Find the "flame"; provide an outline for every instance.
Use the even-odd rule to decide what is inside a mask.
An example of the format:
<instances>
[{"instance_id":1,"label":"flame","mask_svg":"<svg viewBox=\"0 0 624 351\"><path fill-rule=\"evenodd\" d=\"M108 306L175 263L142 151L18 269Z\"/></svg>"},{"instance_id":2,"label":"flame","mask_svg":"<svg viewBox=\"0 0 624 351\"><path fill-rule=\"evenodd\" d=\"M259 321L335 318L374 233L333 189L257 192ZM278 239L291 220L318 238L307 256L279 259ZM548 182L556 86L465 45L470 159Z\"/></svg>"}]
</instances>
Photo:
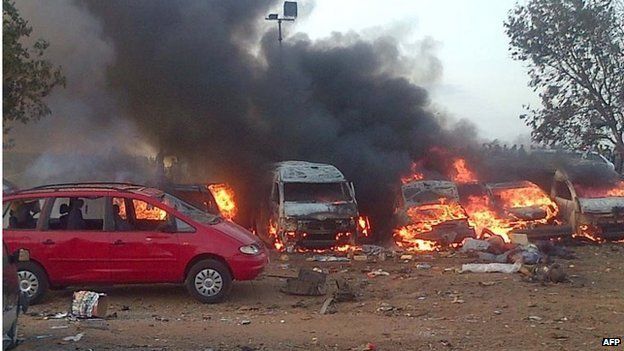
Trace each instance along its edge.
<instances>
[{"instance_id":1,"label":"flame","mask_svg":"<svg viewBox=\"0 0 624 351\"><path fill-rule=\"evenodd\" d=\"M423 180L424 178L424 174L417 169L421 168L419 164L414 162L411 166L411 174L407 176L401 178L401 180L402 184L406 184L417 180Z\"/></svg>"},{"instance_id":2,"label":"flame","mask_svg":"<svg viewBox=\"0 0 624 351\"><path fill-rule=\"evenodd\" d=\"M624 181L619 181L613 185L609 187L605 186L601 187L595 186L583 186L575 183L575 188L579 196L585 198L592 198L615 197L624 197Z\"/></svg>"},{"instance_id":3,"label":"flame","mask_svg":"<svg viewBox=\"0 0 624 351\"><path fill-rule=\"evenodd\" d=\"M478 232L483 236L485 230L502 237L506 242L510 241L508 233L513 230L527 228L532 225L549 223L554 222L558 212L558 206L536 185L528 182L520 187L512 188L494 189L493 194L497 199L503 211L510 211L515 209L531 207L537 207L543 210L546 214L543 218L528 220L517 218L510 213L499 213L492 205L486 196L470 196L465 207L470 219L470 223L477 228Z\"/></svg>"},{"instance_id":4,"label":"flame","mask_svg":"<svg viewBox=\"0 0 624 351\"><path fill-rule=\"evenodd\" d=\"M479 182L474 172L468 168L466 160L462 158L456 158L453 163L454 173L452 176L452 180L458 183L462 184L474 182Z\"/></svg>"},{"instance_id":5,"label":"flame","mask_svg":"<svg viewBox=\"0 0 624 351\"><path fill-rule=\"evenodd\" d=\"M580 225L579 228L579 232L574 234L573 233L573 237L578 238L585 238L598 243L602 243L606 241L598 235L602 234L600 228L594 226L588 225Z\"/></svg>"},{"instance_id":6,"label":"flame","mask_svg":"<svg viewBox=\"0 0 624 351\"><path fill-rule=\"evenodd\" d=\"M216 201L222 216L227 219L231 220L235 217L238 211L235 200L235 194L232 188L231 188L226 184L210 184L209 188L215 198Z\"/></svg>"},{"instance_id":7,"label":"flame","mask_svg":"<svg viewBox=\"0 0 624 351\"><path fill-rule=\"evenodd\" d=\"M446 199L440 198L438 203L421 205L409 208L406 213L411 223L395 230L393 236L397 245L411 251L432 251L438 249L440 245L435 242L417 238L423 234L433 230L435 226L447 221L467 219L465 212L461 205L455 202L447 203Z\"/></svg>"},{"instance_id":8,"label":"flame","mask_svg":"<svg viewBox=\"0 0 624 351\"><path fill-rule=\"evenodd\" d=\"M370 235L370 230L371 228L369 218L366 216L359 216L357 222L359 230L359 232L362 236L366 238Z\"/></svg>"},{"instance_id":9,"label":"flame","mask_svg":"<svg viewBox=\"0 0 624 351\"><path fill-rule=\"evenodd\" d=\"M132 201L134 206L135 216L136 219L155 220L164 220L167 215L166 211L159 208L151 205L143 201L133 199ZM125 207L124 209L124 215L125 213ZM121 216L121 209L120 214Z\"/></svg>"}]
</instances>

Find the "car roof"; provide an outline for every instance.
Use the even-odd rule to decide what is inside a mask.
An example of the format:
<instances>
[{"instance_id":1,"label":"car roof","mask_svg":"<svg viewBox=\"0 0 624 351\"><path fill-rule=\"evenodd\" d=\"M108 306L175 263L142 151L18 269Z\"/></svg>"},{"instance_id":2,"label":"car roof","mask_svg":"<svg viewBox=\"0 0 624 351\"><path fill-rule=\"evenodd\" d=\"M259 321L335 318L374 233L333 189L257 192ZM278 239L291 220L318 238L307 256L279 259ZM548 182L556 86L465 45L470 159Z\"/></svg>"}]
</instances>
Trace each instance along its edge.
<instances>
[{"instance_id":1,"label":"car roof","mask_svg":"<svg viewBox=\"0 0 624 351\"><path fill-rule=\"evenodd\" d=\"M11 194L11 196L16 195L38 194L47 193L95 192L110 191L123 192L137 194L152 197L163 195L163 191L158 189L139 184L116 182L81 182L79 183L65 183L44 185L17 191Z\"/></svg>"},{"instance_id":2,"label":"car roof","mask_svg":"<svg viewBox=\"0 0 624 351\"><path fill-rule=\"evenodd\" d=\"M285 182L319 183L329 183L342 182L346 181L344 176L335 166L327 164L307 162L305 161L283 161L274 165L280 181Z\"/></svg>"}]
</instances>

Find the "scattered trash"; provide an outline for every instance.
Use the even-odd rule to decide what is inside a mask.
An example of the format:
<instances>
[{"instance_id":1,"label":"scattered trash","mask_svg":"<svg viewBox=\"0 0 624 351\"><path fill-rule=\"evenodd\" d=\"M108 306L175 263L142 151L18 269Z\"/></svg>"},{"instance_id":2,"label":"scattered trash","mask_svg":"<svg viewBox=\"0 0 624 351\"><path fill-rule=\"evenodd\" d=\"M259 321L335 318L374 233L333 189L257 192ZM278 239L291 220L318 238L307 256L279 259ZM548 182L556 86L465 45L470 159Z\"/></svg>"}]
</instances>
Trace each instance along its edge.
<instances>
[{"instance_id":1,"label":"scattered trash","mask_svg":"<svg viewBox=\"0 0 624 351\"><path fill-rule=\"evenodd\" d=\"M71 307L71 315L78 318L85 318L98 317L102 318L106 316L106 312L108 304L106 294L89 291L78 291L73 294L73 299Z\"/></svg>"},{"instance_id":2,"label":"scattered trash","mask_svg":"<svg viewBox=\"0 0 624 351\"><path fill-rule=\"evenodd\" d=\"M353 258L354 261L366 261L368 260L368 256L366 255L354 255Z\"/></svg>"},{"instance_id":3,"label":"scattered trash","mask_svg":"<svg viewBox=\"0 0 624 351\"><path fill-rule=\"evenodd\" d=\"M73 336L68 336L63 338L63 341L72 341L77 342L81 340L84 335L84 333L79 333Z\"/></svg>"},{"instance_id":4,"label":"scattered trash","mask_svg":"<svg viewBox=\"0 0 624 351\"><path fill-rule=\"evenodd\" d=\"M65 329L69 327L70 326L64 325L57 325L55 326L50 326L50 329Z\"/></svg>"},{"instance_id":5,"label":"scattered trash","mask_svg":"<svg viewBox=\"0 0 624 351\"><path fill-rule=\"evenodd\" d=\"M533 316L529 316L528 319L528 320L533 321L541 321L542 319L542 318L538 316L532 315Z\"/></svg>"},{"instance_id":6,"label":"scattered trash","mask_svg":"<svg viewBox=\"0 0 624 351\"><path fill-rule=\"evenodd\" d=\"M251 321L249 320L241 320L240 324L243 325L247 325L251 324Z\"/></svg>"},{"instance_id":7,"label":"scattered trash","mask_svg":"<svg viewBox=\"0 0 624 351\"><path fill-rule=\"evenodd\" d=\"M350 351L375 351L377 350L377 346L375 344L371 343L366 343L354 348L351 348Z\"/></svg>"},{"instance_id":8,"label":"scattered trash","mask_svg":"<svg viewBox=\"0 0 624 351\"><path fill-rule=\"evenodd\" d=\"M546 283L551 282L556 283L560 283L568 281L567 276L562 266L556 263L549 265L543 264L537 265L531 268L524 267L520 271L532 281Z\"/></svg>"},{"instance_id":9,"label":"scattered trash","mask_svg":"<svg viewBox=\"0 0 624 351\"><path fill-rule=\"evenodd\" d=\"M503 314L502 313L500 310L496 310L495 309L494 314L499 315Z\"/></svg>"},{"instance_id":10,"label":"scattered trash","mask_svg":"<svg viewBox=\"0 0 624 351\"><path fill-rule=\"evenodd\" d=\"M328 262L349 262L350 260L349 258L345 257L341 257L325 255L315 255L312 257L310 257L305 260L307 261Z\"/></svg>"},{"instance_id":11,"label":"scattered trash","mask_svg":"<svg viewBox=\"0 0 624 351\"><path fill-rule=\"evenodd\" d=\"M423 270L430 269L433 267L430 264L426 263L417 263L416 266L417 269L421 269Z\"/></svg>"},{"instance_id":12,"label":"scattered trash","mask_svg":"<svg viewBox=\"0 0 624 351\"><path fill-rule=\"evenodd\" d=\"M44 320L51 319L61 319L66 318L70 315L69 314L68 312L60 312L53 315L46 316L43 318Z\"/></svg>"},{"instance_id":13,"label":"scattered trash","mask_svg":"<svg viewBox=\"0 0 624 351\"><path fill-rule=\"evenodd\" d=\"M362 245L362 252L368 255L377 256L383 253L386 249L383 247L376 245L368 245L364 244L366 245Z\"/></svg>"},{"instance_id":14,"label":"scattered trash","mask_svg":"<svg viewBox=\"0 0 624 351\"><path fill-rule=\"evenodd\" d=\"M347 281L341 278L337 278L336 281L337 290L333 293L334 301L339 302L347 302L356 300L356 295L351 287L347 282Z\"/></svg>"},{"instance_id":15,"label":"scattered trash","mask_svg":"<svg viewBox=\"0 0 624 351\"><path fill-rule=\"evenodd\" d=\"M475 239L471 238L465 238L462 243L462 248L461 246L460 252L479 251L483 251L487 250L490 246L490 243L484 240Z\"/></svg>"},{"instance_id":16,"label":"scattered trash","mask_svg":"<svg viewBox=\"0 0 624 351\"><path fill-rule=\"evenodd\" d=\"M385 312L394 310L395 308L389 304L384 302L383 301L378 309L377 307L377 311Z\"/></svg>"},{"instance_id":17,"label":"scattered trash","mask_svg":"<svg viewBox=\"0 0 624 351\"><path fill-rule=\"evenodd\" d=\"M519 271L522 266L520 262L517 262L513 264L497 263L489 263L485 264L481 263L473 264L463 264L461 270L462 274L464 272L487 273L493 272L508 273L514 273Z\"/></svg>"},{"instance_id":18,"label":"scattered trash","mask_svg":"<svg viewBox=\"0 0 624 351\"><path fill-rule=\"evenodd\" d=\"M465 301L461 299L459 299L456 295L453 300L452 299L451 303L460 304L464 303Z\"/></svg>"},{"instance_id":19,"label":"scattered trash","mask_svg":"<svg viewBox=\"0 0 624 351\"><path fill-rule=\"evenodd\" d=\"M492 281L483 281L479 282L479 285L484 286L492 286L496 284L496 282Z\"/></svg>"},{"instance_id":20,"label":"scattered trash","mask_svg":"<svg viewBox=\"0 0 624 351\"><path fill-rule=\"evenodd\" d=\"M334 298L330 297L325 300L321 308L319 313L322 315L328 314L332 314L337 312L336 308L333 302L334 302Z\"/></svg>"},{"instance_id":21,"label":"scattered trash","mask_svg":"<svg viewBox=\"0 0 624 351\"><path fill-rule=\"evenodd\" d=\"M400 256L400 260L404 261L411 260L413 259L413 255L407 254L405 254Z\"/></svg>"},{"instance_id":22,"label":"scattered trash","mask_svg":"<svg viewBox=\"0 0 624 351\"><path fill-rule=\"evenodd\" d=\"M384 271L380 269L377 269L367 273L367 275L370 279L371 278L378 276L388 276L391 274L388 272Z\"/></svg>"},{"instance_id":23,"label":"scattered trash","mask_svg":"<svg viewBox=\"0 0 624 351\"><path fill-rule=\"evenodd\" d=\"M37 339L43 339L48 338L54 336L50 334L45 334L47 335L38 335L34 337Z\"/></svg>"},{"instance_id":24,"label":"scattered trash","mask_svg":"<svg viewBox=\"0 0 624 351\"><path fill-rule=\"evenodd\" d=\"M281 290L282 292L293 295L316 296L320 296L326 293L325 288L327 273L319 272L315 269L301 268L297 278L287 278L286 285Z\"/></svg>"}]
</instances>

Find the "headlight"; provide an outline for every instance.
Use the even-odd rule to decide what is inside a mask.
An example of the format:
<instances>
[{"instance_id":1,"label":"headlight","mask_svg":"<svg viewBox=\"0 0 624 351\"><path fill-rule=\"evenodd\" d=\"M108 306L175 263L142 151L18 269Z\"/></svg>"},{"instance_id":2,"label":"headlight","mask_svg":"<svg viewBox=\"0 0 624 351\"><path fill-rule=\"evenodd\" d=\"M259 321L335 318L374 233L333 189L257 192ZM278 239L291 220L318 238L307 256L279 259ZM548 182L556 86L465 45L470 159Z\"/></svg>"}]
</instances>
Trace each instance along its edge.
<instances>
[{"instance_id":1,"label":"headlight","mask_svg":"<svg viewBox=\"0 0 624 351\"><path fill-rule=\"evenodd\" d=\"M298 226L298 222L297 219L293 218L286 218L283 222L283 229L286 231L296 231Z\"/></svg>"},{"instance_id":2,"label":"headlight","mask_svg":"<svg viewBox=\"0 0 624 351\"><path fill-rule=\"evenodd\" d=\"M261 251L261 250L259 246L255 244L250 244L252 245L241 246L239 249L242 253L250 255L258 255Z\"/></svg>"}]
</instances>

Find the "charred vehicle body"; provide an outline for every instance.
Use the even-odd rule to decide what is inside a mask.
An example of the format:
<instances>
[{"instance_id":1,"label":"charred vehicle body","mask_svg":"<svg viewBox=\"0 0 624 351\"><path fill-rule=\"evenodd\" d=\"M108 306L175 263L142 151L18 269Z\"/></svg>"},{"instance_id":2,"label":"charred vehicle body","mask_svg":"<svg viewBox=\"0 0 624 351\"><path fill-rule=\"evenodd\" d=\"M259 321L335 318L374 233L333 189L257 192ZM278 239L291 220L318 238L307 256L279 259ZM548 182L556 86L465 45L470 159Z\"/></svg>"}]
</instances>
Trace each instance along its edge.
<instances>
[{"instance_id":1,"label":"charred vehicle body","mask_svg":"<svg viewBox=\"0 0 624 351\"><path fill-rule=\"evenodd\" d=\"M274 165L267 178L261 203L256 216L256 229L264 240L272 244L278 249L292 250L296 248L326 248L354 243L358 232L358 209L353 184L347 181L343 174L333 165L296 161L285 161Z\"/></svg>"},{"instance_id":2,"label":"charred vehicle body","mask_svg":"<svg viewBox=\"0 0 624 351\"><path fill-rule=\"evenodd\" d=\"M400 247L421 249L422 241L435 242L442 244L458 243L467 237L475 237L475 231L469 223L467 213L459 202L458 190L453 182L441 180L415 180L402 185L400 194L397 201L395 216L398 228L394 233L395 241Z\"/></svg>"},{"instance_id":3,"label":"charred vehicle body","mask_svg":"<svg viewBox=\"0 0 624 351\"><path fill-rule=\"evenodd\" d=\"M594 163L580 163L556 171L551 191L552 197L560 208L561 215L572 227L575 235L589 237L593 239L619 240L624 239L624 182L618 174L607 166L601 167Z\"/></svg>"}]
</instances>

